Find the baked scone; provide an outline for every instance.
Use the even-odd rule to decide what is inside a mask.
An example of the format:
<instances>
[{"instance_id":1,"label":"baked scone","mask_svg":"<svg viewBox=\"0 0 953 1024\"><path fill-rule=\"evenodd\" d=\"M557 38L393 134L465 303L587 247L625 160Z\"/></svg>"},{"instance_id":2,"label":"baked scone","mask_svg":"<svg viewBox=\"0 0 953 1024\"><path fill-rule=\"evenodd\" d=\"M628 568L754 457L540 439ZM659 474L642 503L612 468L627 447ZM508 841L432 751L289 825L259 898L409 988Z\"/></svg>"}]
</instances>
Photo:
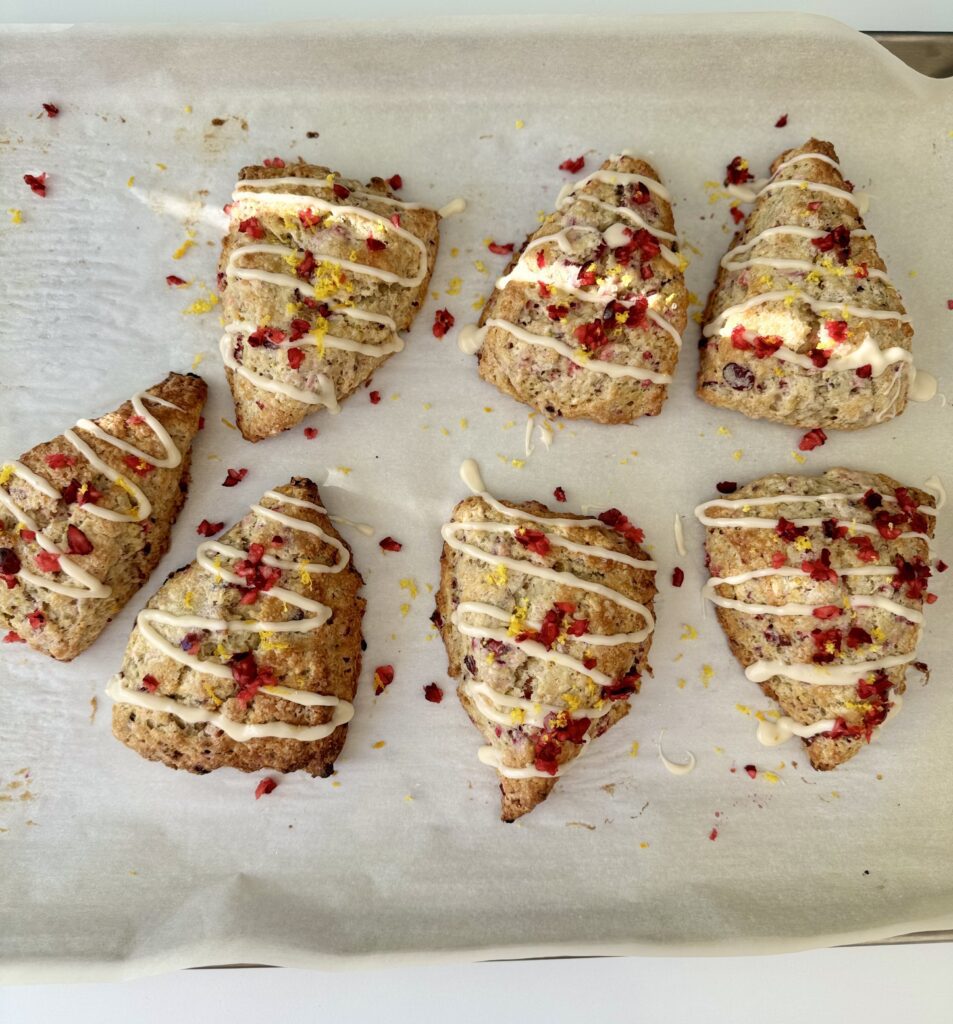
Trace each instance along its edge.
<instances>
[{"instance_id":1,"label":"baked scone","mask_svg":"<svg viewBox=\"0 0 953 1024\"><path fill-rule=\"evenodd\" d=\"M315 164L297 163L279 166L250 166L243 168L231 200L229 233L224 237L219 272L225 330L219 346L235 403L237 425L246 439L256 441L290 429L319 407L338 412L340 402L362 385L389 356L405 347L399 332L409 329L426 295L437 252L440 212L396 199L385 181L374 177L366 186Z\"/></svg>"},{"instance_id":2,"label":"baked scone","mask_svg":"<svg viewBox=\"0 0 953 1024\"><path fill-rule=\"evenodd\" d=\"M497 769L502 795L502 820L511 822L530 811L549 794L567 765L582 753L588 743L629 712L629 696L638 692L646 669L654 624L655 566L640 545L643 533L614 508L596 519L555 512L534 500L520 504L498 501L486 492L475 463L468 459L461 475L476 494L458 504L442 531L444 541L436 620L447 651L450 675L458 680L458 698L488 744L479 751L480 761Z\"/></svg>"},{"instance_id":3,"label":"baked scone","mask_svg":"<svg viewBox=\"0 0 953 1024\"><path fill-rule=\"evenodd\" d=\"M603 423L625 423L660 412L677 362L688 309L683 273L686 262L679 254L670 197L652 166L625 153L607 158L600 169L567 186L559 193L555 210L525 242L484 307L478 326L463 328L459 343L466 352L479 352L479 375L507 394L549 416L590 419Z\"/></svg>"},{"instance_id":4,"label":"baked scone","mask_svg":"<svg viewBox=\"0 0 953 1024\"><path fill-rule=\"evenodd\" d=\"M69 661L85 650L141 586L169 547L170 530L187 495L192 441L198 429L208 387L200 377L172 373L160 383L135 395L117 409L94 420L82 419L55 439L31 448L16 461L4 463L0 472L0 630L7 632L7 641L20 640L60 661Z\"/></svg>"},{"instance_id":5,"label":"baked scone","mask_svg":"<svg viewBox=\"0 0 953 1024\"><path fill-rule=\"evenodd\" d=\"M306 478L293 478L288 484L266 493L242 520L219 539L201 543L195 561L170 576L139 615L118 674L108 683L107 694L114 700L113 735L144 757L202 775L224 765L243 770L305 771L314 776L328 777L345 741L361 666L363 599L357 595L363 581L352 563L350 549L337 533L320 501L317 486Z\"/></svg>"},{"instance_id":6,"label":"baked scone","mask_svg":"<svg viewBox=\"0 0 953 1024\"><path fill-rule=\"evenodd\" d=\"M706 552L710 575L703 594L713 603L732 650L748 677L780 705L781 716L760 722L758 739L770 746L797 735L803 739L814 768L831 769L855 755L890 715L899 710L907 666L915 660L927 594L935 519L935 498L925 491L903 486L885 475L835 468L817 477L771 475L697 507L696 515L707 528Z\"/></svg>"},{"instance_id":7,"label":"baked scone","mask_svg":"<svg viewBox=\"0 0 953 1024\"><path fill-rule=\"evenodd\" d=\"M742 200L755 202L723 260L705 312L697 388L698 395L712 405L804 428L862 429L902 413L908 399L925 400L935 394L936 382L930 375L915 372L911 351L913 330L897 289L888 278L872 234L864 228L865 200L842 175L833 145L811 138L804 146L784 152L771 164L772 177L749 188L728 185Z\"/></svg>"}]
</instances>

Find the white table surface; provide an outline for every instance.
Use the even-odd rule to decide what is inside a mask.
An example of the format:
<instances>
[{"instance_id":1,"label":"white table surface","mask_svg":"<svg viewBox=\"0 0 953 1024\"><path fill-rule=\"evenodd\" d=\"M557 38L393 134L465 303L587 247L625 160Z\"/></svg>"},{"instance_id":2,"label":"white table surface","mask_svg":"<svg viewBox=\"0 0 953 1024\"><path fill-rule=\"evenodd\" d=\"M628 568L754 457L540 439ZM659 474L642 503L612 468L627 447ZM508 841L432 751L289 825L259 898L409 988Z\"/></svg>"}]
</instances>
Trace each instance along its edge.
<instances>
[{"instance_id":1,"label":"white table surface","mask_svg":"<svg viewBox=\"0 0 953 1024\"><path fill-rule=\"evenodd\" d=\"M379 1021L388 1024L446 1019L456 1023L522 1020L555 1024L569 1020L626 1021L786 1024L789 1020L944 1023L953 1020L953 943L825 950L767 958L561 960L347 971L330 974L298 970L242 969L193 971L120 983L18 986L0 989L0 1023L11 1024L57 1021L85 1024L218 1021L240 1024L277 1018L287 1021ZM279 5L233 0L165 0L160 4L120 0L2 0L0 22L165 21L259 21L278 16L283 19L404 14L451 13L445 0L367 0L360 6L303 0L285 0ZM836 0L793 0L779 4L689 2L635 3L624 0L589 0L584 9L592 13L750 11L783 8L826 14L862 30L953 31L953 4L945 0ZM581 12L580 3L552 0L548 3L513 0L479 0L459 7L467 13Z\"/></svg>"}]
</instances>

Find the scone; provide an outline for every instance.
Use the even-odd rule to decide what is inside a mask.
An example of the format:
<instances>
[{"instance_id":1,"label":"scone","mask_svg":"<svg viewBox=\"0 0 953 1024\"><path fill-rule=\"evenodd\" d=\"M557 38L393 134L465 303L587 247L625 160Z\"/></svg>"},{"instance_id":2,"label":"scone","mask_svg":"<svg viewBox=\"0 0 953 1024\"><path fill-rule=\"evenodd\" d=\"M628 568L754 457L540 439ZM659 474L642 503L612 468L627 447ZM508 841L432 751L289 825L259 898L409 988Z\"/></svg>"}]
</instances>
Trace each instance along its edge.
<instances>
[{"instance_id":1,"label":"scone","mask_svg":"<svg viewBox=\"0 0 953 1024\"><path fill-rule=\"evenodd\" d=\"M115 410L95 420L82 419L58 437L35 447L0 469L0 627L7 642L22 641L57 660L69 661L88 648L147 578L169 547L170 530L187 495L192 442L198 429L208 388L200 377L172 373L158 385L138 393Z\"/></svg>"},{"instance_id":2,"label":"scone","mask_svg":"<svg viewBox=\"0 0 953 1024\"><path fill-rule=\"evenodd\" d=\"M340 402L362 385L389 356L405 347L399 332L409 329L425 297L437 253L440 213L423 205L396 200L386 182L374 177L366 186L316 165L298 163L284 166L251 166L243 168L231 200L229 231L223 242L219 271L225 330L219 346L235 403L237 425L246 439L256 441L292 428L319 407L337 412Z\"/></svg>"},{"instance_id":3,"label":"scone","mask_svg":"<svg viewBox=\"0 0 953 1024\"><path fill-rule=\"evenodd\" d=\"M835 468L818 477L771 475L697 507L696 515L707 528L706 552L710 575L703 594L713 602L731 648L750 679L779 704L781 715L762 720L757 737L768 746L801 736L813 767L827 771L853 757L900 707L907 666L914 661L923 621L922 606L934 599L927 591L935 520L935 499L925 491L903 486L885 475Z\"/></svg>"},{"instance_id":4,"label":"scone","mask_svg":"<svg viewBox=\"0 0 953 1024\"><path fill-rule=\"evenodd\" d=\"M554 211L528 239L497 283L476 327L463 328L459 344L466 352L479 352L479 375L507 394L549 416L590 419L603 423L629 423L640 416L659 414L674 373L686 321L687 295L682 272L687 264L679 252L670 197L652 166L625 153L605 160L600 169L561 190Z\"/></svg>"},{"instance_id":5,"label":"scone","mask_svg":"<svg viewBox=\"0 0 953 1024\"><path fill-rule=\"evenodd\" d=\"M361 666L363 599L357 595L363 579L353 566L350 549L334 529L313 481L296 477L288 484L266 493L243 519L219 539L201 543L195 561L170 576L138 617L119 672L106 689L113 701L113 734L144 757L201 774L226 765L249 772L264 768L282 772L303 770L314 776L328 777L345 741Z\"/></svg>"},{"instance_id":6,"label":"scone","mask_svg":"<svg viewBox=\"0 0 953 1024\"><path fill-rule=\"evenodd\" d=\"M479 750L479 759L497 771L502 795L502 819L511 823L546 798L566 768L597 737L629 712L629 698L639 690L648 659L654 625L655 565L640 545L643 533L615 508L595 519L556 513L534 500L517 505L497 500L486 492L475 463L468 459L462 475L475 494L458 504L442 531L444 541L436 619L448 654L449 674L458 680L458 697L488 745Z\"/></svg>"},{"instance_id":7,"label":"scone","mask_svg":"<svg viewBox=\"0 0 953 1024\"><path fill-rule=\"evenodd\" d=\"M811 138L803 147L782 153L771 166L772 178L751 188L728 185L743 199L755 203L723 259L705 311L697 389L698 396L713 405L804 428L860 429L888 420L902 412L909 398L925 401L935 392L936 382L929 374L916 375L911 353L913 330L896 287L888 278L874 238L864 227L865 200L842 175L833 145Z\"/></svg>"}]
</instances>

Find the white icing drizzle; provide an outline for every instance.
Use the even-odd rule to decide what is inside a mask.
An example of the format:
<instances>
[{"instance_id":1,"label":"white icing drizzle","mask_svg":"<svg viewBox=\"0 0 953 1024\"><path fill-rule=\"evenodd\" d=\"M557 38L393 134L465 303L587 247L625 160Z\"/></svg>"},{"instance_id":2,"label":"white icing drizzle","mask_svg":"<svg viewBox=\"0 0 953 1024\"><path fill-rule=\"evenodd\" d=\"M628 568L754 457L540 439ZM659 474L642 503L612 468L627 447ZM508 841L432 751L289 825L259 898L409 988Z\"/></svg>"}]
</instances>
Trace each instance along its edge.
<instances>
[{"instance_id":1,"label":"white icing drizzle","mask_svg":"<svg viewBox=\"0 0 953 1024\"><path fill-rule=\"evenodd\" d=\"M482 347L487 331L474 324L467 324L458 332L458 346L462 352L469 355L473 355L479 352Z\"/></svg>"},{"instance_id":2,"label":"white icing drizzle","mask_svg":"<svg viewBox=\"0 0 953 1024\"><path fill-rule=\"evenodd\" d=\"M775 676L814 686L839 686L852 685L870 673L908 664L916 659L916 651L907 654L890 656L867 661L833 664L797 663L790 664L773 660L757 660L745 669L745 675L752 682L761 683Z\"/></svg>"},{"instance_id":3,"label":"white icing drizzle","mask_svg":"<svg viewBox=\"0 0 953 1024\"><path fill-rule=\"evenodd\" d=\"M759 723L756 734L758 740L762 745L772 747L785 743L794 736L806 739L828 732L836 726L836 719L823 719L805 726L789 716L782 716L776 720L762 719ZM883 722L872 730L875 736L886 723L898 714L903 704L903 697L892 689L890 696L891 705Z\"/></svg>"},{"instance_id":4,"label":"white icing drizzle","mask_svg":"<svg viewBox=\"0 0 953 1024\"><path fill-rule=\"evenodd\" d=\"M685 556L687 552L684 537L684 532L681 517L678 513L675 513L674 520L674 537L676 550L679 556Z\"/></svg>"},{"instance_id":5,"label":"white icing drizzle","mask_svg":"<svg viewBox=\"0 0 953 1024\"><path fill-rule=\"evenodd\" d=\"M465 691L470 695L478 709L486 718L496 724L510 727L514 724L510 712L514 710L522 711L523 715L520 724L542 728L548 714L565 714L573 720L585 719L596 720L611 713L611 703L603 702L603 707L581 707L570 712L567 708L526 699L505 694L484 683L475 682L471 680L465 684ZM498 706L508 710L503 712L499 711Z\"/></svg>"},{"instance_id":6,"label":"white icing drizzle","mask_svg":"<svg viewBox=\"0 0 953 1024\"><path fill-rule=\"evenodd\" d=\"M36 534L36 542L42 550L57 555L60 571L80 586L66 585L22 567L16 575L28 583L62 596L77 599L104 599L112 594L112 588L82 568L40 528L37 522L19 506L5 486L0 485L0 504L12 514L17 522ZM76 428L92 434L98 439L159 468L175 468L181 464L182 455L164 426L145 406L145 400L167 408L178 409L173 403L145 392L139 392L131 397L134 414L142 418L163 448L164 456L156 457L108 433L90 419L77 420ZM137 504L131 513L122 513L90 503L82 506L85 512L110 522L139 522L151 515L152 505L141 489L102 460L90 446L72 429L67 429L63 435L67 442L85 458L96 471L121 487ZM11 475L18 477L51 500L60 501L61 495L53 485L18 460L7 464L12 471Z\"/></svg>"},{"instance_id":7,"label":"white icing drizzle","mask_svg":"<svg viewBox=\"0 0 953 1024\"><path fill-rule=\"evenodd\" d=\"M796 178L777 180L777 175L783 170L798 163L812 160L826 163L838 169L840 163L824 154L811 152L799 154L779 164L770 179L760 179L753 182L750 186L729 184L727 189L730 194L743 202L753 202L768 192L787 187L797 187L834 196L854 206L861 215L869 208L869 198L865 193L851 192L808 179Z\"/></svg>"},{"instance_id":8,"label":"white icing drizzle","mask_svg":"<svg viewBox=\"0 0 953 1024\"><path fill-rule=\"evenodd\" d=\"M665 768L673 775L682 776L689 774L693 771L696 765L696 759L693 753L689 751L687 753L687 760L684 762L677 762L670 759L666 756L662 748L662 741L666 730L662 730L659 735L657 742L658 756Z\"/></svg>"},{"instance_id":9,"label":"white icing drizzle","mask_svg":"<svg viewBox=\"0 0 953 1024\"><path fill-rule=\"evenodd\" d=\"M494 768L502 776L512 779L539 778L558 778L562 773L561 766L554 774L537 769L533 764L521 767L512 767L503 763L501 754L491 746L486 745L479 748L477 754L479 760L484 764Z\"/></svg>"},{"instance_id":10,"label":"white icing drizzle","mask_svg":"<svg viewBox=\"0 0 953 1024\"><path fill-rule=\"evenodd\" d=\"M585 634L570 639L586 647L639 643L650 635L655 625L654 617L646 606L602 584L581 578L574 573L554 570L531 561L493 554L458 538L458 534L465 531L512 534L519 528L517 523L469 521L444 523L441 532L444 541L452 549L473 559L598 595L639 615L645 624L636 631L613 634ZM464 636L497 640L517 648L532 658L559 665L588 678L597 686L609 686L613 681L608 675L561 651L547 650L543 644L531 639L518 640L504 628L477 625L464 620L469 616L482 616L501 623L511 623L512 613L486 602L461 602L451 615L451 622ZM546 518L506 506L488 493L475 460L468 459L461 466L460 475L467 487L498 513L508 518L539 525L551 545L589 556L621 562L637 569L654 571L657 564L595 545L578 544L549 531L554 527L597 527L603 530L606 525L595 519ZM501 694L484 684L467 680L465 687L481 712L489 700L505 707L534 711L534 717L525 724L541 724L547 712L567 710ZM508 770L491 746L480 752L480 760L495 767L506 777L516 778L549 776L533 767ZM599 708L579 708L571 717L595 719L609 713L608 701ZM498 724L511 724L511 717L495 712L487 718ZM527 619L521 624L528 629L538 629L542 623Z\"/></svg>"},{"instance_id":11,"label":"white icing drizzle","mask_svg":"<svg viewBox=\"0 0 953 1024\"><path fill-rule=\"evenodd\" d=\"M796 225L779 225L765 229L746 241L741 243L727 252L721 261L721 265L730 269L729 264L735 257L746 254L760 242L769 238L786 235L811 239L817 239L825 237L827 233L808 227ZM851 238L870 237L871 231L864 229L853 229L850 233ZM874 271L870 270L868 274L873 275Z\"/></svg>"},{"instance_id":12,"label":"white icing drizzle","mask_svg":"<svg viewBox=\"0 0 953 1024\"><path fill-rule=\"evenodd\" d=\"M937 510L941 509L945 506L947 499L946 491L942 482L939 476L934 474L923 483L922 488L934 494L937 498L936 505Z\"/></svg>"},{"instance_id":13,"label":"white icing drizzle","mask_svg":"<svg viewBox=\"0 0 953 1024\"><path fill-rule=\"evenodd\" d=\"M219 349L225 366L260 388L269 392L286 396L307 404L326 407L331 413L337 413L340 409L333 383L326 373L317 372L313 375L311 388L301 388L284 381L278 381L250 371L235 359L233 351L233 336L227 333L220 338Z\"/></svg>"},{"instance_id":14,"label":"white icing drizzle","mask_svg":"<svg viewBox=\"0 0 953 1024\"><path fill-rule=\"evenodd\" d=\"M333 609L286 587L272 586L267 595L310 614L299 619L268 621L254 619L232 620L194 615L179 615L158 609L145 608L137 617L137 627L146 642L166 657L196 672L222 679L232 679L232 671L228 664L203 659L184 650L164 637L155 626L162 625L186 632L200 629L215 633L304 633L318 629L330 619ZM237 722L202 705L190 706L178 700L126 687L117 676L111 680L106 692L116 701L173 714L190 723L206 722L222 730L233 739L241 742L260 737L276 737L312 741L329 735L353 716L353 705L336 697L280 686L262 686L262 692L303 705L335 707L332 720L324 725L304 726L278 722L247 724ZM261 559L262 564L279 569L317 574L340 573L349 564L349 552L338 539L327 534L318 525L270 506L255 503L250 510L262 518L317 537L336 551L335 563L292 562L267 552ZM248 558L248 551L215 541L207 541L199 545L195 559L201 568L225 583L244 586L244 579L220 564L222 558L238 560ZM261 499L326 514L324 506L269 489Z\"/></svg>"},{"instance_id":15,"label":"white icing drizzle","mask_svg":"<svg viewBox=\"0 0 953 1024\"><path fill-rule=\"evenodd\" d=\"M568 182L562 187L555 204L557 210L562 210L577 198L576 193L593 181L615 185L640 184L667 202L671 200L670 193L661 183L652 178L638 174L606 169L599 169L573 182ZM614 154L609 157L610 161L618 160L623 154Z\"/></svg>"}]
</instances>

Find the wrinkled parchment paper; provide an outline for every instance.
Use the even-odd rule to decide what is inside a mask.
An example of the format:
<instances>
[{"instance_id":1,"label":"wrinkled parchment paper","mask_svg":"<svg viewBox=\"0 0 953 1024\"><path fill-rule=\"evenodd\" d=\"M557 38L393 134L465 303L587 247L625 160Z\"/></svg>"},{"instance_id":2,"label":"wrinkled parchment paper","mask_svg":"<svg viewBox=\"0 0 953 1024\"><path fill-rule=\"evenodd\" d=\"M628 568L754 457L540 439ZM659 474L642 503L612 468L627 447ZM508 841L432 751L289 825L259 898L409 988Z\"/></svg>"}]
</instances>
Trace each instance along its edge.
<instances>
[{"instance_id":1,"label":"wrinkled parchment paper","mask_svg":"<svg viewBox=\"0 0 953 1024\"><path fill-rule=\"evenodd\" d=\"M761 175L774 154L813 135L835 141L847 175L873 196L868 221L915 321L917 362L948 385L953 97L948 83L924 80L867 39L821 18L697 17L609 22L577 19L166 29L6 29L0 37L0 276L4 297L0 439L7 458L198 359L212 393L194 453L193 487L168 554L152 579L86 654L63 666L14 645L0 650L0 976L15 980L124 975L202 964L240 962L333 966L357 961L615 952L769 952L953 924L953 791L948 584L928 616L922 656L934 669L928 687L913 673L904 711L869 749L834 774L813 773L796 742L769 751L756 743L754 712L769 706L732 660L713 616L702 609L702 532L689 513L721 480L847 465L884 471L914 485L935 474L952 481L951 411L941 398L875 430L836 436L797 464L797 431L712 410L692 396L697 326L692 323L664 415L629 427L569 423L526 458L526 410L478 380L474 360L429 331L436 308L450 308L459 326L473 319L502 264L483 240L520 242L567 178L558 163L585 152L588 168L626 146L649 158L673 193L691 289L703 300L729 236L728 202L709 186L738 153ZM235 520L262 492L295 474L314 477L331 511L374 525L374 538L347 532L367 584L366 665L345 750L332 781L290 775L265 799L253 799L257 778L226 769L200 779L143 761L111 738L104 684L117 667L135 615L169 570L192 559L201 518ZM653 670L630 714L570 770L548 801L517 825L500 824L494 774L475 760L480 739L455 701L430 617L442 521L465 491L456 473L466 456L480 459L489 488L502 498L548 500L559 484L571 508L618 506L644 527L661 568ZM297 430L252 447L222 420L234 417L217 354L218 312L183 314L214 285L219 211L241 166L272 155L301 156L356 176L402 174L405 198L440 205L461 194L469 209L445 223L433 290L404 351L375 375L379 406L358 393L338 417L315 415L316 440ZM661 730L671 757L694 751L699 766L689 777L670 776L655 754ZM396 666L395 683L375 700L370 675L383 662ZM30 194L21 175L48 172L48 198ZM434 680L447 691L442 705L425 702L421 687ZM674 515L684 515L687 555L674 550ZM240 487L221 489L228 466L250 469ZM389 533L405 545L401 554L383 554L377 541ZM951 519L941 515L939 537L949 556ZM687 573L681 591L668 585L676 563ZM189 288L167 288L167 273L188 279ZM60 117L46 118L41 103L58 103Z\"/></svg>"}]
</instances>

